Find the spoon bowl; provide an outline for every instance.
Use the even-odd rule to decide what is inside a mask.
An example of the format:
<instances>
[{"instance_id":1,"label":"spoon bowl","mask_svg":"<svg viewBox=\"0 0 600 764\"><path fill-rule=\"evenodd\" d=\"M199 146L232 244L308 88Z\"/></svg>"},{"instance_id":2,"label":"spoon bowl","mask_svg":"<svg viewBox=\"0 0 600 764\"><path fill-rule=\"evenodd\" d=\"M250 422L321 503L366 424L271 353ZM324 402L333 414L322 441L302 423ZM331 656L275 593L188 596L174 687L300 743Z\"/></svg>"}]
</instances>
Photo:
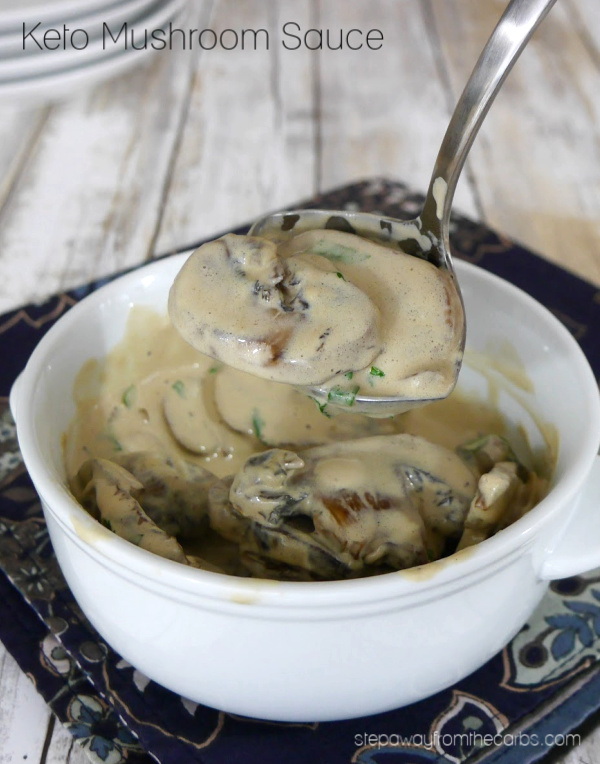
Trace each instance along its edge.
<instances>
[{"instance_id":1,"label":"spoon bowl","mask_svg":"<svg viewBox=\"0 0 600 764\"><path fill-rule=\"evenodd\" d=\"M334 230L357 235L393 249L416 256L433 263L437 267L446 271L451 280L457 296L455 313L460 335L460 351L454 379L455 384L460 369L466 336L466 326L461 294L449 253L443 246L437 248L427 231L422 230L420 218L403 221L375 214L352 211L333 211L308 209L282 212L269 215L255 222L250 231L250 235L265 237L279 242L296 235L317 229ZM366 414L373 417L388 417L440 398L417 398L381 396L369 396L358 393L351 403L353 412ZM301 388L322 405L327 405L329 411L336 410L327 388L313 387Z\"/></svg>"}]
</instances>

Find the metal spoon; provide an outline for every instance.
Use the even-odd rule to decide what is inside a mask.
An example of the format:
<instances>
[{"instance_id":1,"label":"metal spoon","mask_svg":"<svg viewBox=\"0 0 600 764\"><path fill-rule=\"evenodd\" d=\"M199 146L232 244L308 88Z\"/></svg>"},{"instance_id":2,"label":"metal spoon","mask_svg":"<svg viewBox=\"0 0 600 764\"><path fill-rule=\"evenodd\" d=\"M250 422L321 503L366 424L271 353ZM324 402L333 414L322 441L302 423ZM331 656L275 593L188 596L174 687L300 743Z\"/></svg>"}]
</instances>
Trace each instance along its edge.
<instances>
[{"instance_id":1,"label":"metal spoon","mask_svg":"<svg viewBox=\"0 0 600 764\"><path fill-rule=\"evenodd\" d=\"M426 259L450 274L458 288L450 254L449 231L451 207L457 183L468 152L489 108L510 70L536 28L554 4L555 0L511 0L484 48L453 113L438 154L421 214L413 220L402 221L369 213L319 210L297 210L271 214L257 221L250 230L250 235L286 237L310 230L327 228L351 232L390 246L396 245L405 252ZM430 400L357 395L353 403L353 411L377 415L397 413L425 404ZM322 401L327 400L327 391L312 387L309 394ZM463 320L463 348L467 328ZM455 370L458 377L460 362Z\"/></svg>"}]
</instances>

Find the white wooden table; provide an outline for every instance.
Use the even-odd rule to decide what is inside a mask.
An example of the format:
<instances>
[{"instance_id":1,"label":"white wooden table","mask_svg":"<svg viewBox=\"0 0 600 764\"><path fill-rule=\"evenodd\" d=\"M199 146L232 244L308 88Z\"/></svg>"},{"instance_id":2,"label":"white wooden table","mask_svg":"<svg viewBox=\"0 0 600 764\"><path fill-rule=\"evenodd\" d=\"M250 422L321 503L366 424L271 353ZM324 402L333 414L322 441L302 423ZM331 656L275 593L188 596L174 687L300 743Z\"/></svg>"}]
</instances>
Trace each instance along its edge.
<instances>
[{"instance_id":1,"label":"white wooden table","mask_svg":"<svg viewBox=\"0 0 600 764\"><path fill-rule=\"evenodd\" d=\"M54 103L0 101L0 312L142 261L344 183L377 175L399 179L424 192L450 112L486 39L506 3L502 0L192 0L179 26L217 29L265 28L270 33L270 50L170 50L156 54L133 73ZM600 3L596 0L559 0L509 77L474 146L456 196L455 207L600 286ZM0 645L0 762L82 762L88 760L51 716L28 680ZM289 20L302 28L383 30L384 40L380 50L286 51L276 35ZM578 748L558 757L567 764L600 762L600 721Z\"/></svg>"}]
</instances>

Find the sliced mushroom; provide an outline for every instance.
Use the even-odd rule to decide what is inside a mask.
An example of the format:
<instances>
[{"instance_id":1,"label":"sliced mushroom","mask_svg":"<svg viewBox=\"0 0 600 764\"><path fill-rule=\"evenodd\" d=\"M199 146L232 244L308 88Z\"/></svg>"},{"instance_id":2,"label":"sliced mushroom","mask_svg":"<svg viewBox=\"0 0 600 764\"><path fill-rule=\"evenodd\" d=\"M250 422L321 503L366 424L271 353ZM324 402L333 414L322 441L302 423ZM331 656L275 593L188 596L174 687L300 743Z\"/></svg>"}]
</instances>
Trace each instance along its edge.
<instances>
[{"instance_id":1,"label":"sliced mushroom","mask_svg":"<svg viewBox=\"0 0 600 764\"><path fill-rule=\"evenodd\" d=\"M214 400L214 391L215 375L208 373L202 377L181 375L176 381L166 387L163 400L163 409L166 422L173 437L181 446L195 454L205 456L209 462L216 459L226 460L234 455L242 460L256 450L257 443L247 436L243 437L225 423L219 413Z\"/></svg>"},{"instance_id":2,"label":"sliced mushroom","mask_svg":"<svg viewBox=\"0 0 600 764\"><path fill-rule=\"evenodd\" d=\"M458 538L475 488L475 476L454 453L412 436L395 435L368 438L309 449L299 454L279 449L272 449L251 457L233 479L228 494L226 484L217 485L208 496L211 527L240 546L240 553L251 558L255 569L288 566L314 578L350 577L418 565L441 556L446 537Z\"/></svg>"},{"instance_id":3,"label":"sliced mushroom","mask_svg":"<svg viewBox=\"0 0 600 764\"><path fill-rule=\"evenodd\" d=\"M182 548L177 540L158 527L143 510L137 498L144 490L142 483L121 466L107 460L98 458L89 460L82 465L73 483L73 491L76 498L94 517L120 537L142 548L168 559L187 564L187 560Z\"/></svg>"},{"instance_id":4,"label":"sliced mushroom","mask_svg":"<svg viewBox=\"0 0 600 764\"><path fill-rule=\"evenodd\" d=\"M302 522L289 522L283 527L272 527L255 521L241 514L230 501L230 491L233 478L214 484L209 495L209 512L211 527L220 535L238 545L238 559L249 574L258 577L292 580L324 580L345 578L352 575L350 560L343 560L324 546L312 532L312 523L309 517L306 529L301 528Z\"/></svg>"},{"instance_id":5,"label":"sliced mushroom","mask_svg":"<svg viewBox=\"0 0 600 764\"><path fill-rule=\"evenodd\" d=\"M342 370L367 366L380 351L379 312L370 298L349 280L326 258L299 255L282 260L278 255L276 244L263 238L230 234L206 244L190 256L176 278L169 295L169 314L180 335L199 351L239 369L273 380L298 385L320 384Z\"/></svg>"},{"instance_id":6,"label":"sliced mushroom","mask_svg":"<svg viewBox=\"0 0 600 764\"><path fill-rule=\"evenodd\" d=\"M490 471L480 477L477 492L472 502L465 520L464 531L457 548L462 549L480 542L491 536L496 530L503 517L514 498L520 482L518 475L518 465L514 462L500 462L492 467Z\"/></svg>"},{"instance_id":7,"label":"sliced mushroom","mask_svg":"<svg viewBox=\"0 0 600 764\"><path fill-rule=\"evenodd\" d=\"M481 475L478 482L477 491L465 519L464 530L457 549L462 549L481 542L511 524L522 516L541 500L547 490L547 480L538 475L535 471L527 469L518 459L509 443L505 438L495 435L488 435L466 444L458 449L459 453L477 469Z\"/></svg>"},{"instance_id":8,"label":"sliced mushroom","mask_svg":"<svg viewBox=\"0 0 600 764\"><path fill-rule=\"evenodd\" d=\"M347 232L319 229L300 233L279 246L281 257L292 259L297 257L328 259L347 280L357 285L376 305L381 316L381 347L376 357L364 365L345 365L342 372L320 386L328 395L328 408L353 406L355 395L405 397L413 400L444 398L453 390L462 357L464 316L461 299L454 283L448 274L424 260Z\"/></svg>"},{"instance_id":9,"label":"sliced mushroom","mask_svg":"<svg viewBox=\"0 0 600 764\"><path fill-rule=\"evenodd\" d=\"M506 438L495 434L490 434L481 437L460 446L457 450L459 454L465 461L469 463L481 474L490 471L497 463L510 461L518 464L520 472L525 475L526 471L524 466L519 463L512 447Z\"/></svg>"},{"instance_id":10,"label":"sliced mushroom","mask_svg":"<svg viewBox=\"0 0 600 764\"><path fill-rule=\"evenodd\" d=\"M135 477L143 486L137 498L144 511L157 525L169 535L188 540L202 536L208 528L208 491L217 480L215 475L199 466L189 462L175 462L171 459L145 452L119 455L114 460Z\"/></svg>"},{"instance_id":11,"label":"sliced mushroom","mask_svg":"<svg viewBox=\"0 0 600 764\"><path fill-rule=\"evenodd\" d=\"M225 366L215 377L215 400L221 416L230 427L242 433L254 435L263 443L270 446L289 446L297 449L378 434L391 434L397 431L397 423L390 419L375 419L359 414L341 413L335 416L329 416L321 410L319 404L291 386L263 379Z\"/></svg>"}]
</instances>

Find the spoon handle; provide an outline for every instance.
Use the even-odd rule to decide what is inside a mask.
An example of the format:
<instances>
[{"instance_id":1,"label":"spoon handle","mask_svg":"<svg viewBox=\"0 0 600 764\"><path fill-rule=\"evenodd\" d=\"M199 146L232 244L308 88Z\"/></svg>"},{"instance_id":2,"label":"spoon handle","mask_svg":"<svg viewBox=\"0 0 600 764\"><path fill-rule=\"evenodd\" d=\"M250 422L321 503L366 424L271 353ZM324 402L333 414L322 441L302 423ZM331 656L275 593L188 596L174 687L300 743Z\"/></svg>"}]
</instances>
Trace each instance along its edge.
<instances>
[{"instance_id":1,"label":"spoon handle","mask_svg":"<svg viewBox=\"0 0 600 764\"><path fill-rule=\"evenodd\" d=\"M421 216L422 228L432 232L449 250L448 226L452 201L459 176L474 139L496 95L515 62L536 28L554 4L555 0L511 0L485 46L457 104L447 129L438 154Z\"/></svg>"}]
</instances>

